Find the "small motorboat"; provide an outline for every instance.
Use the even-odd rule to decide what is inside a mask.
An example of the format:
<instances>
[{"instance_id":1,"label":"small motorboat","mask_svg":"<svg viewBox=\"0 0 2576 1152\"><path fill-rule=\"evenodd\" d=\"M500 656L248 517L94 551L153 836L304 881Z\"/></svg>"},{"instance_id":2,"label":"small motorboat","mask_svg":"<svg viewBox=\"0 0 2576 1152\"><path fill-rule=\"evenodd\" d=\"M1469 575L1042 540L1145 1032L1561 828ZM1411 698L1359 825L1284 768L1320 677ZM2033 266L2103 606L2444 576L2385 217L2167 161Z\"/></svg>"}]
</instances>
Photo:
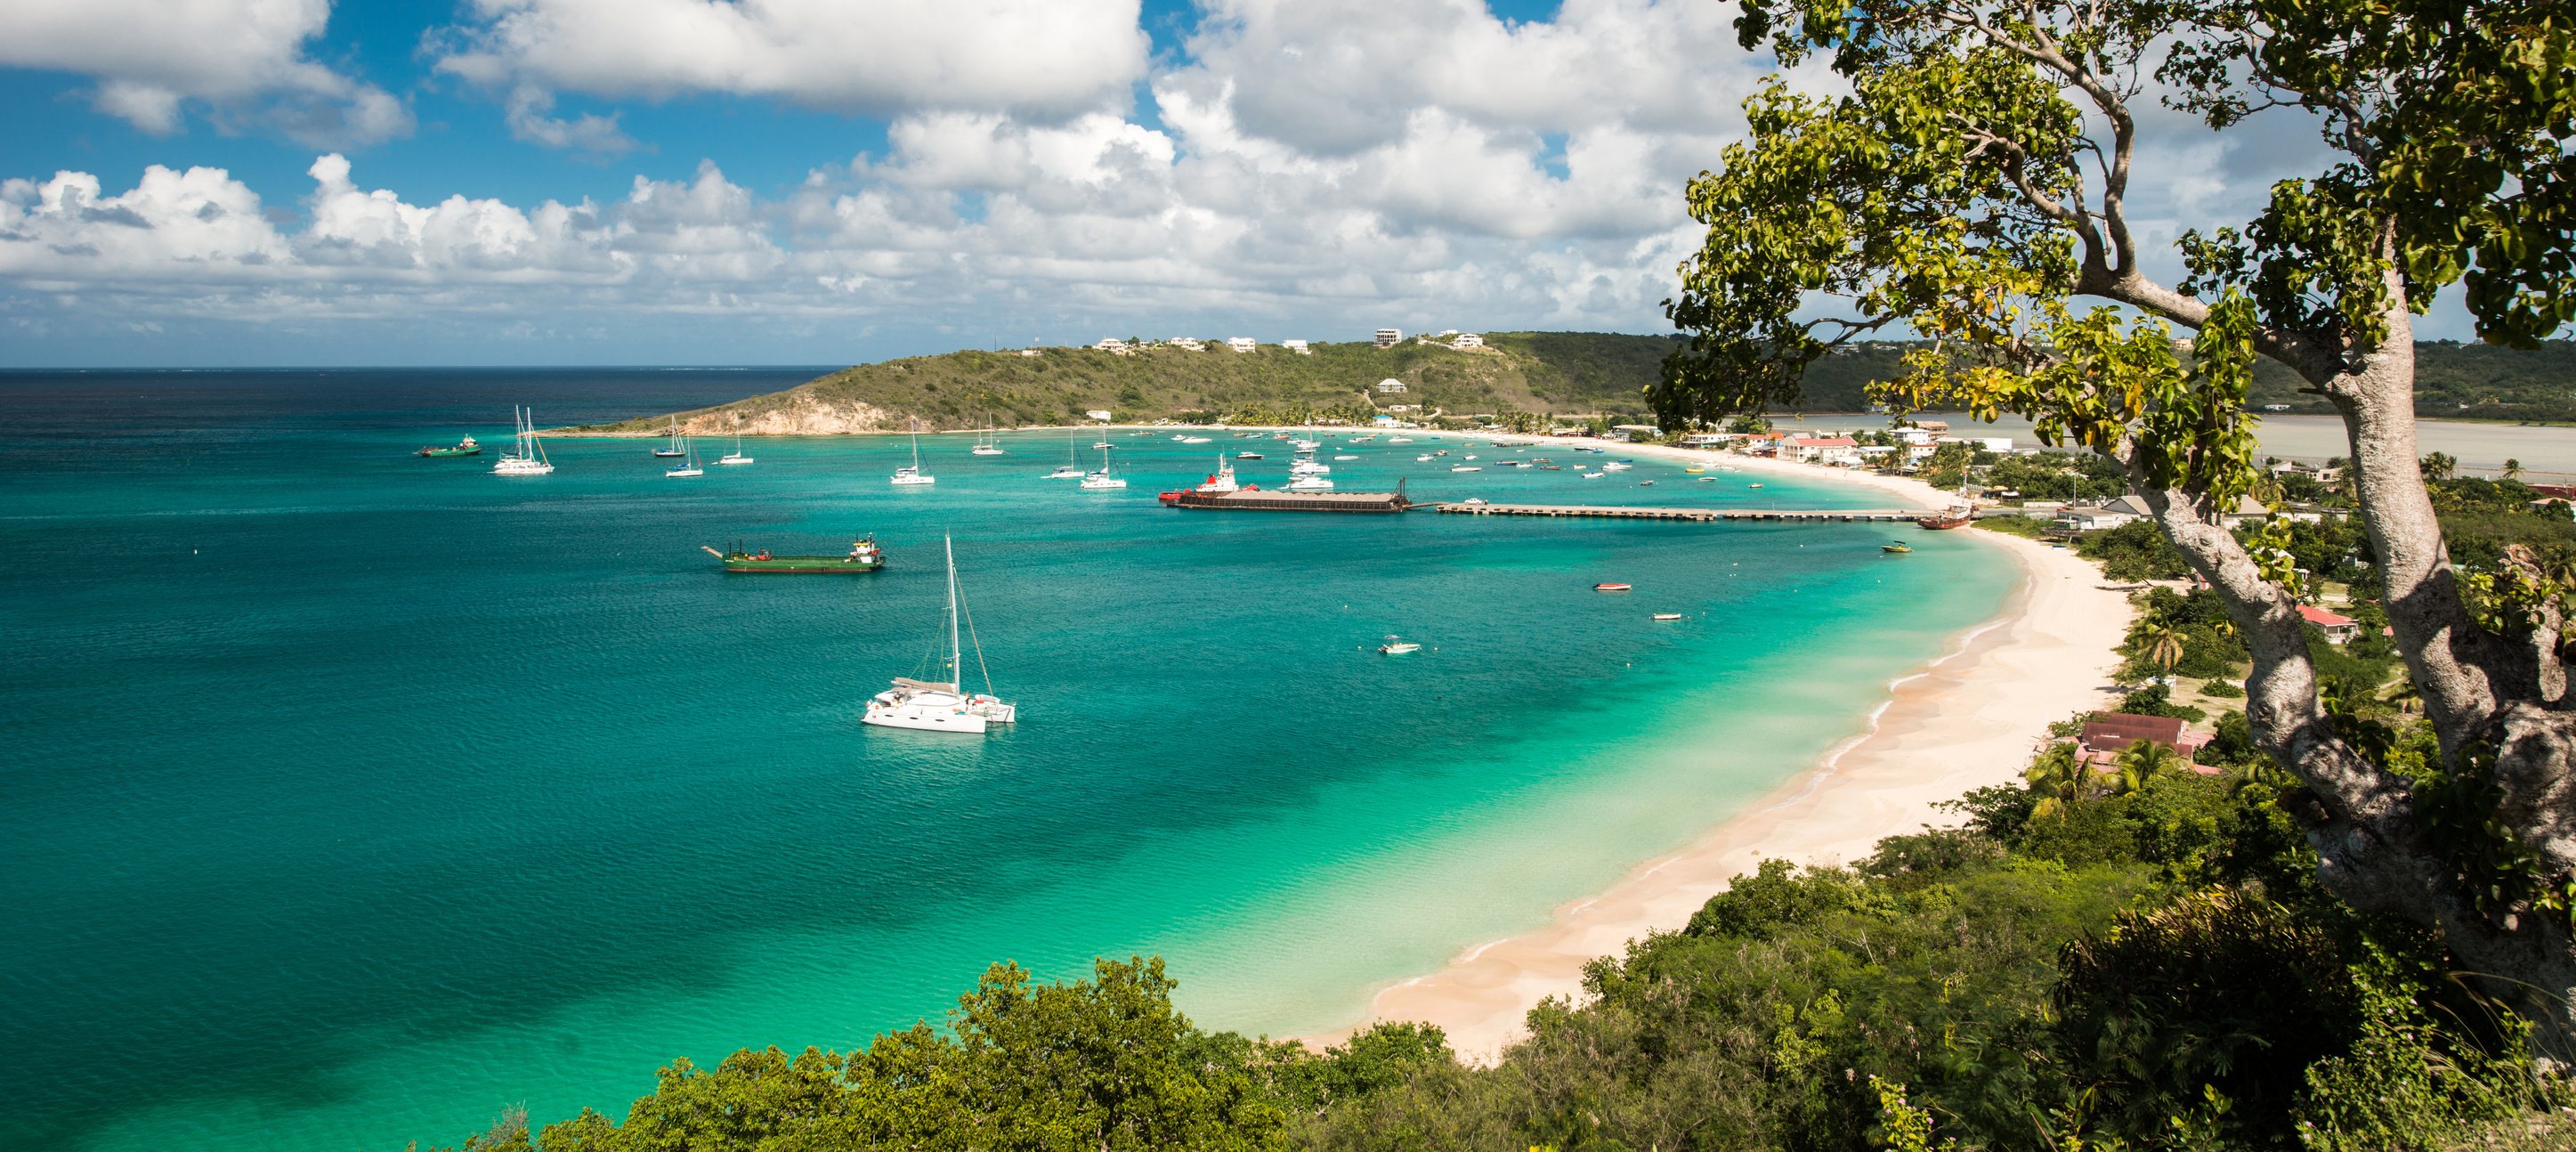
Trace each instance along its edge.
<instances>
[{"instance_id":1,"label":"small motorboat","mask_svg":"<svg viewBox=\"0 0 2576 1152\"><path fill-rule=\"evenodd\" d=\"M1706 471L1705 467L1696 465L1684 467L1683 471L1687 474L1700 474Z\"/></svg>"},{"instance_id":2,"label":"small motorboat","mask_svg":"<svg viewBox=\"0 0 2576 1152\"><path fill-rule=\"evenodd\" d=\"M1607 473L1597 472L1588 472L1582 473L1583 478L1588 479L1595 479L1604 477Z\"/></svg>"},{"instance_id":3,"label":"small motorboat","mask_svg":"<svg viewBox=\"0 0 2576 1152\"><path fill-rule=\"evenodd\" d=\"M1386 655L1400 655L1419 651L1423 647L1420 643L1403 641L1397 636L1389 635L1384 643L1379 646L1378 651Z\"/></svg>"},{"instance_id":4,"label":"small motorboat","mask_svg":"<svg viewBox=\"0 0 2576 1152\"><path fill-rule=\"evenodd\" d=\"M1749 488L1756 488L1756 489L1764 487L1763 483L1757 482L1749 484Z\"/></svg>"},{"instance_id":5,"label":"small motorboat","mask_svg":"<svg viewBox=\"0 0 2576 1152\"><path fill-rule=\"evenodd\" d=\"M1360 458L1355 455L1336 455L1330 458L1335 461L1352 461Z\"/></svg>"},{"instance_id":6,"label":"small motorboat","mask_svg":"<svg viewBox=\"0 0 2576 1152\"><path fill-rule=\"evenodd\" d=\"M1463 473L1480 472L1482 467L1474 465L1456 465L1449 470L1454 473Z\"/></svg>"},{"instance_id":7,"label":"small motorboat","mask_svg":"<svg viewBox=\"0 0 2576 1152\"><path fill-rule=\"evenodd\" d=\"M1655 613L1652 617L1653 621L1666 622L1677 621L1683 618L1681 613Z\"/></svg>"},{"instance_id":8,"label":"small motorboat","mask_svg":"<svg viewBox=\"0 0 2576 1152\"><path fill-rule=\"evenodd\" d=\"M1632 590L1632 585L1628 583L1614 582L1605 582L1594 585L1594 590L1600 592L1626 592Z\"/></svg>"},{"instance_id":9,"label":"small motorboat","mask_svg":"<svg viewBox=\"0 0 2576 1152\"><path fill-rule=\"evenodd\" d=\"M1256 452L1244 451L1236 453L1235 458L1239 460L1261 460L1266 458L1263 454Z\"/></svg>"},{"instance_id":10,"label":"small motorboat","mask_svg":"<svg viewBox=\"0 0 2576 1152\"><path fill-rule=\"evenodd\" d=\"M1653 480L1646 480L1640 482L1639 486L1654 486L1657 482Z\"/></svg>"},{"instance_id":11,"label":"small motorboat","mask_svg":"<svg viewBox=\"0 0 2576 1152\"><path fill-rule=\"evenodd\" d=\"M1882 552L1889 554L1906 554L1912 551L1910 547L1902 543L1896 542L1890 542L1881 546Z\"/></svg>"}]
</instances>

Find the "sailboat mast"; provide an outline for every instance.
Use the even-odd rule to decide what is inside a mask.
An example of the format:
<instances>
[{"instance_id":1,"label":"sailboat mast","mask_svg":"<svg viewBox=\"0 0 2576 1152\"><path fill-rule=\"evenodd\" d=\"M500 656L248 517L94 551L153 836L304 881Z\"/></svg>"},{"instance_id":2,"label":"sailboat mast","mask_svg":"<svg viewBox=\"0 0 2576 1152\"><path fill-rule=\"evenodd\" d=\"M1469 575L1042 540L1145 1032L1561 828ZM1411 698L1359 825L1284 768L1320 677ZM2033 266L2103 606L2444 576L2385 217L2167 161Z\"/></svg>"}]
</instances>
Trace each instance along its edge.
<instances>
[{"instance_id":1,"label":"sailboat mast","mask_svg":"<svg viewBox=\"0 0 2576 1152\"><path fill-rule=\"evenodd\" d=\"M951 634L951 661L952 681L962 692L962 654L959 632L956 577L953 554L953 537L943 536L943 543L946 554L948 610Z\"/></svg>"}]
</instances>

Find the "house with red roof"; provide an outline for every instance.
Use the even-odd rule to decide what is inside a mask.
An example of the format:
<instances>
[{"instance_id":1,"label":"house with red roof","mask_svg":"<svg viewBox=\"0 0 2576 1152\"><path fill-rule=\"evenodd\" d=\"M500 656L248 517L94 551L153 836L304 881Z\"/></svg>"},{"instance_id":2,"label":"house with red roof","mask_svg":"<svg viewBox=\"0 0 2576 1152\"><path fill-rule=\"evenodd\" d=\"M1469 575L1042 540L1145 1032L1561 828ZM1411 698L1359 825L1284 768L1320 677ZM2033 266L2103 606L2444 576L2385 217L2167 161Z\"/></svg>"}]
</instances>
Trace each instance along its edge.
<instances>
[{"instance_id":1,"label":"house with red roof","mask_svg":"<svg viewBox=\"0 0 2576 1152\"><path fill-rule=\"evenodd\" d=\"M2358 634L2358 625L2356 620L2318 607L2303 605L2298 610L2303 620L2318 627L2330 642L2339 644L2348 642Z\"/></svg>"}]
</instances>

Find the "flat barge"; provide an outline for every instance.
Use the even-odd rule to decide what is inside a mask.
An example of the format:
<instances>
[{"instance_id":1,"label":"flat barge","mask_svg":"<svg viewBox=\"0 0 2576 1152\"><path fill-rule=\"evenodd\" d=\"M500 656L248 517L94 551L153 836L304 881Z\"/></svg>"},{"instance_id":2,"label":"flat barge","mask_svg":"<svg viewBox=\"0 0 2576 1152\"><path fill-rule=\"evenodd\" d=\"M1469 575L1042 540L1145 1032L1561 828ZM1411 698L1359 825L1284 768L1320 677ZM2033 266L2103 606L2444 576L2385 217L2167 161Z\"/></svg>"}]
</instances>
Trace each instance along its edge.
<instances>
[{"instance_id":1,"label":"flat barge","mask_svg":"<svg viewBox=\"0 0 2576 1152\"><path fill-rule=\"evenodd\" d=\"M1204 492L1189 490L1163 494L1164 502L1175 508L1378 514L1403 512L1421 506L1406 499L1402 482L1393 492L1306 492L1265 490L1249 488L1228 492Z\"/></svg>"},{"instance_id":2,"label":"flat barge","mask_svg":"<svg viewBox=\"0 0 2576 1152\"><path fill-rule=\"evenodd\" d=\"M702 546L702 550L718 558L727 573L766 574L857 574L877 571L884 566L883 553L870 536L855 540L848 554L839 556L800 556L776 555L765 549L753 551L737 545L720 552L715 548Z\"/></svg>"}]
</instances>

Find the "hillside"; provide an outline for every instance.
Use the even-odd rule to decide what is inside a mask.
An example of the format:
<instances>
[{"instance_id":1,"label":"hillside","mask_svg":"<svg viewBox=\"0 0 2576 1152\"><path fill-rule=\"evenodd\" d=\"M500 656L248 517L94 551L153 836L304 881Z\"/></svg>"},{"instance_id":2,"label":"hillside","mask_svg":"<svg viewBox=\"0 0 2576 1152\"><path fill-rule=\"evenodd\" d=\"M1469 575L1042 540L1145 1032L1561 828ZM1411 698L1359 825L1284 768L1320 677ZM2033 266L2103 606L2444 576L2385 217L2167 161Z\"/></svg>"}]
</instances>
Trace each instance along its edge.
<instances>
[{"instance_id":1,"label":"hillside","mask_svg":"<svg viewBox=\"0 0 2576 1152\"><path fill-rule=\"evenodd\" d=\"M1384 350L1367 343L1316 344L1305 356L1269 344L1252 353L1160 347L1124 356L1088 348L1047 348L1038 353L968 351L855 366L780 392L677 415L685 430L705 434L838 434L903 429L908 416L937 429L1055 425L1082 421L1087 410L1110 410L1122 421L1216 415L1286 420L1329 411L1363 415L1379 404L1455 414L1522 412L1646 419L1642 390L1674 343L1663 337L1589 333L1499 333L1486 336L1491 347L1465 350L1407 342ZM571 430L601 435L651 433L667 428L668 417L656 416ZM1378 394L1373 387L1386 378L1406 383L1402 394Z\"/></svg>"},{"instance_id":2,"label":"hillside","mask_svg":"<svg viewBox=\"0 0 2576 1152\"><path fill-rule=\"evenodd\" d=\"M685 430L700 434L834 434L902 430L908 418L924 421L925 430L1068 424L1094 409L1112 411L1120 421L1229 417L1239 422L1294 422L1325 413L1360 419L1386 405L1456 415L1517 412L1565 417L1600 415L1615 423L1650 421L1642 394L1675 344L1669 337L1596 333L1494 333L1482 350L1406 343L1383 349L1364 343L1318 344L1305 356L1269 344L1252 353L1159 347L1124 356L1088 348L1048 348L1038 354L968 351L855 366L780 392L677 415ZM2556 341L2533 353L2439 341L2418 344L2419 409L2427 417L2576 421L2576 341ZM1815 363L1805 382L1807 412L1851 412L1867 408L1866 387L1898 373L1906 344L1863 344ZM2321 400L2300 393L2287 371L2262 361L2250 399L2257 404L2284 404L2294 411L2325 411ZM567 430L598 435L645 434L666 429L670 417L655 416ZM1384 378L1406 383L1401 395L1373 391Z\"/></svg>"}]
</instances>

